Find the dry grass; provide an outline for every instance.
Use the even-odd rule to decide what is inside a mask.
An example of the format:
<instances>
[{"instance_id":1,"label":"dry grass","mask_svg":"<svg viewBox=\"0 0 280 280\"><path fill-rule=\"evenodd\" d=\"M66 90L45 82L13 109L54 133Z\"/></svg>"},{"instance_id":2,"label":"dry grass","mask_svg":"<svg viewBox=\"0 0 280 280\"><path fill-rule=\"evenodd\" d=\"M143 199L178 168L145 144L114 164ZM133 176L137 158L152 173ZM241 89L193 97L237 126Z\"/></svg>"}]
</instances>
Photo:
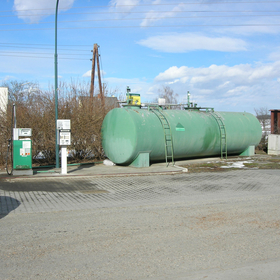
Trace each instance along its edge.
<instances>
[{"instance_id":1,"label":"dry grass","mask_svg":"<svg viewBox=\"0 0 280 280\"><path fill-rule=\"evenodd\" d=\"M280 158L278 157L270 156L263 154L262 155L258 155L250 158L250 160L239 157L240 158L230 158L227 160L211 162L209 158L209 162L205 163L206 162L192 164L192 163L186 165L183 167L188 168L189 173L210 172L225 172L233 170L246 169L250 168L259 169L280 169ZM241 163L245 166L244 167L238 168L235 167L231 167L232 163ZM228 168L223 168L226 166ZM245 161L250 161L248 162Z\"/></svg>"}]
</instances>

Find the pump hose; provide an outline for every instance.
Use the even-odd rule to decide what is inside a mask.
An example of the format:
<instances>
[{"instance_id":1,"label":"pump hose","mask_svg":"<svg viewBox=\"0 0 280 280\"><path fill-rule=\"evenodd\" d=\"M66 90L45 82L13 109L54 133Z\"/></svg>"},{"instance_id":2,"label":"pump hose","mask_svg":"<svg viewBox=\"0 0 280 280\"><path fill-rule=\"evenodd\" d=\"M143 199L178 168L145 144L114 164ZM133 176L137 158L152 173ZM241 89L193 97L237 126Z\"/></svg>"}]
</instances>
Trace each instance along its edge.
<instances>
[{"instance_id":1,"label":"pump hose","mask_svg":"<svg viewBox=\"0 0 280 280\"><path fill-rule=\"evenodd\" d=\"M12 110L11 128L11 137L8 141L7 155L6 158L6 170L8 175L12 175L13 169L13 130L14 114L14 104ZM9 150L11 150L11 170L9 173L8 166Z\"/></svg>"}]
</instances>

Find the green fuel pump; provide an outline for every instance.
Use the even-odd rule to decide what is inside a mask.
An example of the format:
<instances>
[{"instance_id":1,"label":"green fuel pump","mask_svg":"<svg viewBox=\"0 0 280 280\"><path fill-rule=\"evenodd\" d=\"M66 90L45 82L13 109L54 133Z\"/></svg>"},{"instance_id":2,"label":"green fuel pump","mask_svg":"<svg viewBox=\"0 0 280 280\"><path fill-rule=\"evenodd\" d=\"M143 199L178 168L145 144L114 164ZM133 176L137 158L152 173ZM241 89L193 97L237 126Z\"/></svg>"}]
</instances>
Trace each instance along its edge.
<instances>
[{"instance_id":1,"label":"green fuel pump","mask_svg":"<svg viewBox=\"0 0 280 280\"><path fill-rule=\"evenodd\" d=\"M17 128L16 115L16 105L13 103L12 114L11 133L11 137L8 141L7 149L6 166L6 170L8 175L33 175L32 164L32 142L30 138L32 135L32 128ZM9 161L12 164L9 168ZM8 169L11 168L11 171Z\"/></svg>"},{"instance_id":2,"label":"green fuel pump","mask_svg":"<svg viewBox=\"0 0 280 280\"><path fill-rule=\"evenodd\" d=\"M29 137L33 136L32 135L32 129L30 128L14 128L13 131L13 175L33 175L32 164L32 141Z\"/></svg>"},{"instance_id":3,"label":"green fuel pump","mask_svg":"<svg viewBox=\"0 0 280 280\"><path fill-rule=\"evenodd\" d=\"M32 141L29 137L33 136L32 135L32 129L30 128L14 128L13 131L13 175L33 175L32 166Z\"/></svg>"}]
</instances>

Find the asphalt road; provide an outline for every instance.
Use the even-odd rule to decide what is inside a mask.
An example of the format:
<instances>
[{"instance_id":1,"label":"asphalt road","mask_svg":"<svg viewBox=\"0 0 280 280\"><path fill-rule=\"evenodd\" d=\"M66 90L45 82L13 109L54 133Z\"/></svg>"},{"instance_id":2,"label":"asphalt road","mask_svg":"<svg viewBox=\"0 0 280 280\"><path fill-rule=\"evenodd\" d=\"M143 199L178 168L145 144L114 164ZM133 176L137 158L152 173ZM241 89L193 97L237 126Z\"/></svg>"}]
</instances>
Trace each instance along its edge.
<instances>
[{"instance_id":1,"label":"asphalt road","mask_svg":"<svg viewBox=\"0 0 280 280\"><path fill-rule=\"evenodd\" d=\"M0 181L1 210L0 229L0 279L209 279L280 279L280 170L241 170L227 172L165 175L135 176L95 178L89 177L6 179Z\"/></svg>"}]
</instances>

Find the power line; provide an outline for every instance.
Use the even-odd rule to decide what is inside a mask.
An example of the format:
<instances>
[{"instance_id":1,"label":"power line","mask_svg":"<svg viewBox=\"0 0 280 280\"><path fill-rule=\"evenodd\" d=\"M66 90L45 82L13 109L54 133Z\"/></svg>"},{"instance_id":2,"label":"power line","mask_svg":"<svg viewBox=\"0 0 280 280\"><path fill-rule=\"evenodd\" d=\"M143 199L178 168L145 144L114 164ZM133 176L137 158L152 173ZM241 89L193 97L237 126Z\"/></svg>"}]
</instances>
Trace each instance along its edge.
<instances>
[{"instance_id":1,"label":"power line","mask_svg":"<svg viewBox=\"0 0 280 280\"><path fill-rule=\"evenodd\" d=\"M198 2L186 3L182 2L178 3L168 3L148 4L139 4L135 5L131 4L132 5L126 4L128 5L107 5L93 6L73 7L60 7L60 10L71 9L81 9L100 8L107 8L114 7L112 8L127 7L147 7L162 6L166 6L187 5L203 5L224 4L222 5L229 4L261 4L266 3L264 4L271 3L276 3L274 4L280 3L280 1L230 1L228 2L220 2L196 3ZM55 8L43 8L39 9L21 9L17 10L15 11L17 12L32 11L55 11ZM1 13L14 12L15 10L3 10L4 11L0 11Z\"/></svg>"},{"instance_id":2,"label":"power line","mask_svg":"<svg viewBox=\"0 0 280 280\"><path fill-rule=\"evenodd\" d=\"M34 58L40 58L49 59L53 59L53 56L45 57L41 56L37 56L31 55L30 56L26 55L14 55L4 54L0 54L0 56L18 57ZM87 60L87 61L90 59L83 59L68 57L63 57L65 58L60 57L57 59L73 60Z\"/></svg>"},{"instance_id":3,"label":"power line","mask_svg":"<svg viewBox=\"0 0 280 280\"><path fill-rule=\"evenodd\" d=\"M81 27L59 27L58 29L62 30L73 29L108 29L127 28L164 28L195 27L265 27L280 26L280 24L190 24L192 25L187 24L185 25L157 25L137 26L101 26ZM53 30L53 28L31 28L29 29L6 29L0 30L1 32L10 31L34 31L49 30Z\"/></svg>"},{"instance_id":4,"label":"power line","mask_svg":"<svg viewBox=\"0 0 280 280\"><path fill-rule=\"evenodd\" d=\"M82 56L88 56L88 54L83 54L67 53L59 53L59 55L64 55L62 56L67 55ZM1 51L1 53L9 53L24 54L28 54L27 52L13 51ZM49 55L53 55L53 53L45 53L47 52L41 53L37 52L34 54L39 55L37 54Z\"/></svg>"},{"instance_id":5,"label":"power line","mask_svg":"<svg viewBox=\"0 0 280 280\"><path fill-rule=\"evenodd\" d=\"M259 12L266 13L274 13L279 11L269 11L271 10L263 11L241 10L239 11L226 10L222 11L210 10L203 11L199 10L191 10L186 11L176 11L176 13L255 13ZM117 12L119 11L114 12L110 11L111 12L93 12L73 13L69 13L67 12L63 14L60 14L60 16L75 15L84 15L103 14L138 14L149 13L150 11L129 11ZM39 14L19 15L0 15L0 17L20 17L18 16L27 17L35 17L50 16L49 12L48 14L44 13L46 14ZM168 10L170 11L159 11L157 12L164 13L169 13L173 11Z\"/></svg>"},{"instance_id":6,"label":"power line","mask_svg":"<svg viewBox=\"0 0 280 280\"><path fill-rule=\"evenodd\" d=\"M102 19L82 20L74 20L62 21L58 21L58 23L72 23L83 22L87 22L114 21L120 21L139 20L149 20L158 19L156 20L163 19L180 19L199 18L226 18L255 17L279 17L280 15L280 14L276 15L221 15L223 16L218 15L200 16L192 16L178 17L174 16L168 17L160 17L140 18L132 18L112 19ZM0 24L0 26L23 25L30 25L33 23L8 23L4 24ZM37 24L53 24L56 22L41 22Z\"/></svg>"},{"instance_id":7,"label":"power line","mask_svg":"<svg viewBox=\"0 0 280 280\"><path fill-rule=\"evenodd\" d=\"M53 46L53 44L48 44L40 43L42 44L34 43L15 43L7 42L9 43L5 42L7 43L0 43L0 45L2 44L6 45L7 44L12 45L10 44L17 45L30 45L34 46L32 45L45 46ZM64 46L62 47L66 46L70 47L74 46L77 47L75 46L83 47L87 47L91 48L90 47L89 45L58 45L60 46Z\"/></svg>"},{"instance_id":8,"label":"power line","mask_svg":"<svg viewBox=\"0 0 280 280\"><path fill-rule=\"evenodd\" d=\"M166 3L162 3L142 4L138 4L134 5L132 4L112 5L103 5L93 6L73 7L60 7L60 10L69 9L79 9L100 8L108 8L129 7L146 7L162 6L166 6L187 5L212 5L223 4L221 5L230 4L265 4L270 3L275 4L280 3L280 1L228 1L226 2L204 2L206 3L200 2L201 3L194 2L190 2ZM45 8L41 9L27 9L15 10L18 11L28 11L32 10L36 11L41 10L48 10L55 11L55 9L53 8ZM3 10L5 11L0 11L1 12L14 12L14 10Z\"/></svg>"},{"instance_id":9,"label":"power line","mask_svg":"<svg viewBox=\"0 0 280 280\"><path fill-rule=\"evenodd\" d=\"M0 42L0 48L3 47L17 48L38 49L44 49L49 50L54 48L48 47L50 48L46 47L33 47L27 46L29 47L21 46L14 46L10 44L7 44L3 46L2 47ZM74 51L85 52L89 52L88 50L84 50L68 49L59 49L61 52L61 50L66 51Z\"/></svg>"}]
</instances>

